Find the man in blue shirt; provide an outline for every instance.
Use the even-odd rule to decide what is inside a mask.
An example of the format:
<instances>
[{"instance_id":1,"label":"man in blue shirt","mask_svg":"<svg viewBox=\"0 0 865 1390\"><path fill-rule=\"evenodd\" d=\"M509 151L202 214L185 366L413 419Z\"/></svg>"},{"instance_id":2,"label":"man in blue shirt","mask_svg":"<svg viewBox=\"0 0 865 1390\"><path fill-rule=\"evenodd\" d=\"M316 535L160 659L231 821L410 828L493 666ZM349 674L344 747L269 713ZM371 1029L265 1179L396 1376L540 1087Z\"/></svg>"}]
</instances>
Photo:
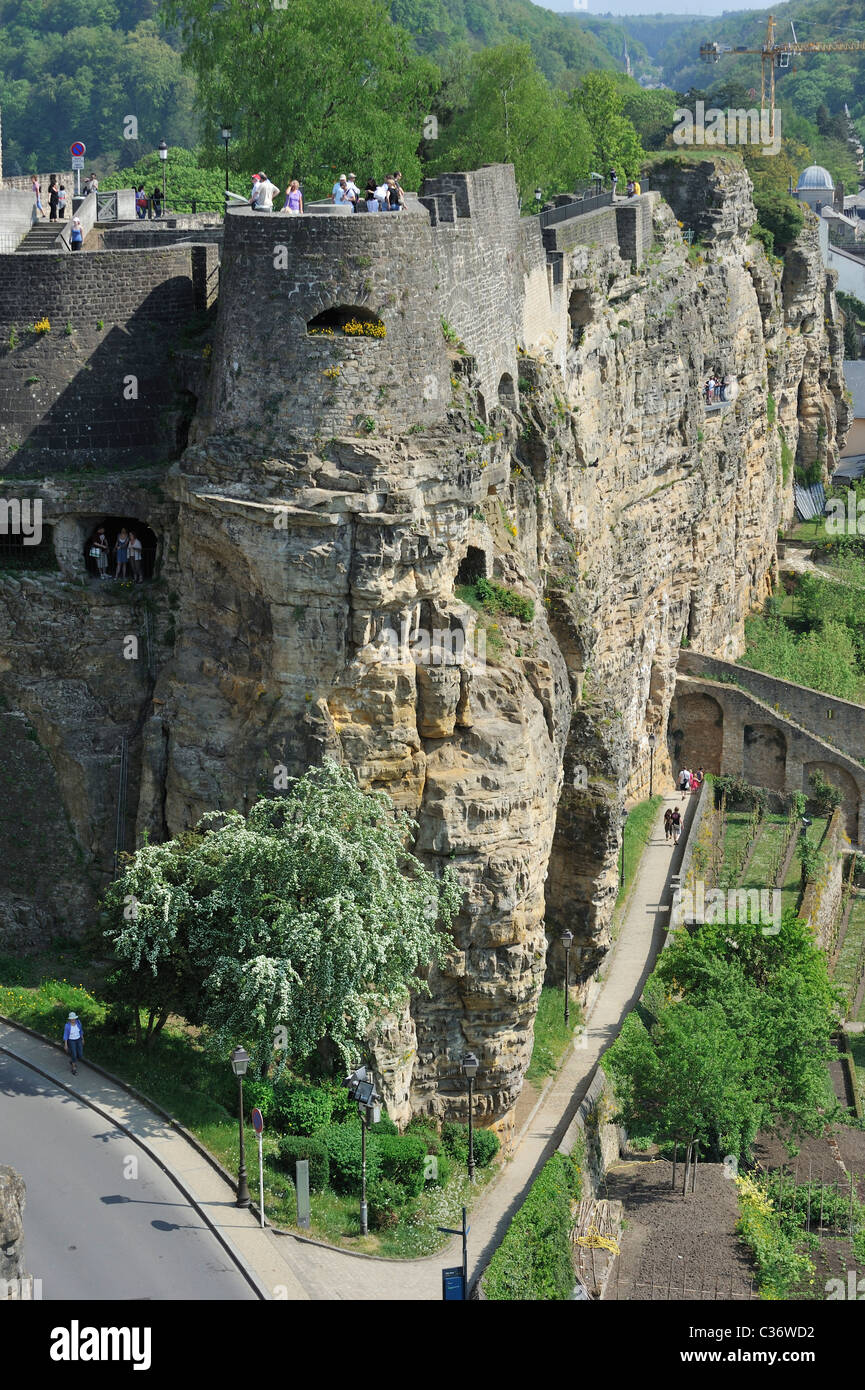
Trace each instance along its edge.
<instances>
[{"instance_id":1,"label":"man in blue shirt","mask_svg":"<svg viewBox=\"0 0 865 1390\"><path fill-rule=\"evenodd\" d=\"M348 194L348 189L346 176L342 175L338 181L334 184L331 197L334 204L341 204L350 202L351 200Z\"/></svg>"},{"instance_id":2,"label":"man in blue shirt","mask_svg":"<svg viewBox=\"0 0 865 1390\"><path fill-rule=\"evenodd\" d=\"M81 1059L83 1050L83 1026L76 1013L70 1012L63 1032L64 1047L70 1058L71 1069L73 1074L77 1074L77 1062Z\"/></svg>"}]
</instances>

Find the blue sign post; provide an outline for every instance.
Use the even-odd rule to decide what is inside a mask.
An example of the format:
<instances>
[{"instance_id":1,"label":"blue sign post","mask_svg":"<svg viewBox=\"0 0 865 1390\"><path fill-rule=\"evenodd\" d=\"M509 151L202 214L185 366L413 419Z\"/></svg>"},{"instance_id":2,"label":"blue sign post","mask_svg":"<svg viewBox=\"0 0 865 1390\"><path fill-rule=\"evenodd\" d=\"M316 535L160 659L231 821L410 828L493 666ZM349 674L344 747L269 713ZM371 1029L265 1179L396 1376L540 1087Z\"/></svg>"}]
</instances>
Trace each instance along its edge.
<instances>
[{"instance_id":1,"label":"blue sign post","mask_svg":"<svg viewBox=\"0 0 865 1390\"><path fill-rule=\"evenodd\" d=\"M468 1297L467 1246L467 1236L470 1228L467 1224L467 1209L462 1207L462 1228L458 1229L439 1227L440 1232L462 1236L463 1261L462 1267L448 1268L442 1270L442 1296L444 1301L466 1301Z\"/></svg>"}]
</instances>

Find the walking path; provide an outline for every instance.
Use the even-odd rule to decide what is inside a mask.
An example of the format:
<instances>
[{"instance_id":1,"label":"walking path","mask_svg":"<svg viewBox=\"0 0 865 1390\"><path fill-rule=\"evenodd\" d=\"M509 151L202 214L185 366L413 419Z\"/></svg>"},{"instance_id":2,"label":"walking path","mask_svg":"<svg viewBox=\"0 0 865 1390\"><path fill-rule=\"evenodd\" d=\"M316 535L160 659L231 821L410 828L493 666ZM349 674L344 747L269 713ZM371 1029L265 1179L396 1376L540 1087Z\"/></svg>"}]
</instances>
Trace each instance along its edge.
<instances>
[{"instance_id":1,"label":"walking path","mask_svg":"<svg viewBox=\"0 0 865 1390\"><path fill-rule=\"evenodd\" d=\"M224 1177L172 1126L113 1082L84 1065L73 1079L63 1053L48 1043L0 1021L0 1048L88 1103L142 1145L195 1204L231 1256L242 1266L261 1297L284 1299L440 1300L442 1267L461 1263L459 1241L430 1257L407 1262L362 1256L295 1237L261 1229L252 1213L235 1208ZM668 883L671 870L678 868L686 842L684 834L676 850L664 840L663 813L668 805L682 805L679 794L669 794L661 806L643 854L615 948L605 962L603 982L590 1009L587 1024L529 1118L515 1152L470 1213L469 1283L483 1271L541 1166L557 1147L589 1086L600 1057L619 1032L623 1018L638 998L668 928ZM697 798L689 796L685 814L686 831Z\"/></svg>"}]
</instances>

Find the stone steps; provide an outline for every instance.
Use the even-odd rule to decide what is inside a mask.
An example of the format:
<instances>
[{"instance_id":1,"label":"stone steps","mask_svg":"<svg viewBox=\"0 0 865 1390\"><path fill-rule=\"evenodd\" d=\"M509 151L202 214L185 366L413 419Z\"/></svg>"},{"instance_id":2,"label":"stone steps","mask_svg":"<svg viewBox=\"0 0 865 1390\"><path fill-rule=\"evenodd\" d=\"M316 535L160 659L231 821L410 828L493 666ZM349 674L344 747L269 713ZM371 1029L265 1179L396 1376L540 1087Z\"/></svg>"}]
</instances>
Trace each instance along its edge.
<instances>
[{"instance_id":1,"label":"stone steps","mask_svg":"<svg viewBox=\"0 0 865 1390\"><path fill-rule=\"evenodd\" d=\"M66 250L65 246L59 248L55 245L59 236L62 223L41 220L33 225L16 248L16 252L42 252L57 249Z\"/></svg>"}]
</instances>

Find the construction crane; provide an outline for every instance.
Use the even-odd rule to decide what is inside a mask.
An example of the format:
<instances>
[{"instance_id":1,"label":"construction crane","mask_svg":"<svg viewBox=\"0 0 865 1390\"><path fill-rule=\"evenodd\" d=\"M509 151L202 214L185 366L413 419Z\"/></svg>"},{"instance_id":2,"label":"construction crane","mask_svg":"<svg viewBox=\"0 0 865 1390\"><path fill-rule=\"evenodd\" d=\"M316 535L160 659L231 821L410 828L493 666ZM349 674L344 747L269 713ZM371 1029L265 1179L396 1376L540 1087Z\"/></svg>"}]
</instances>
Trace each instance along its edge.
<instances>
[{"instance_id":1,"label":"construction crane","mask_svg":"<svg viewBox=\"0 0 865 1390\"><path fill-rule=\"evenodd\" d=\"M865 41L833 41L799 42L791 21L792 41L780 39L777 34L774 16L769 15L765 41L761 48L749 48L745 46L734 46L715 42L705 43L700 46L699 55L704 62L717 63L725 53L759 55L761 59L761 106L765 107L767 84L769 92L770 118L770 135L774 140L775 88L775 70L786 70L790 68L792 59L798 54L865 51Z\"/></svg>"}]
</instances>

